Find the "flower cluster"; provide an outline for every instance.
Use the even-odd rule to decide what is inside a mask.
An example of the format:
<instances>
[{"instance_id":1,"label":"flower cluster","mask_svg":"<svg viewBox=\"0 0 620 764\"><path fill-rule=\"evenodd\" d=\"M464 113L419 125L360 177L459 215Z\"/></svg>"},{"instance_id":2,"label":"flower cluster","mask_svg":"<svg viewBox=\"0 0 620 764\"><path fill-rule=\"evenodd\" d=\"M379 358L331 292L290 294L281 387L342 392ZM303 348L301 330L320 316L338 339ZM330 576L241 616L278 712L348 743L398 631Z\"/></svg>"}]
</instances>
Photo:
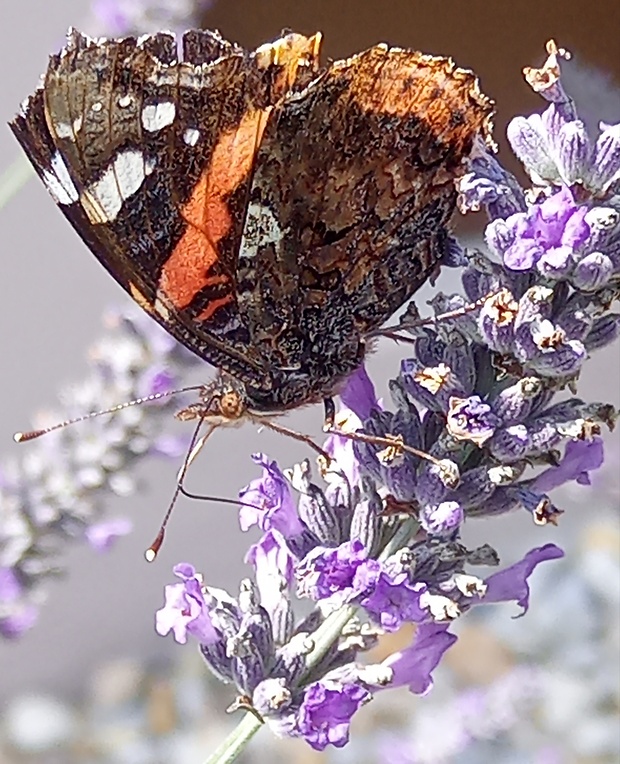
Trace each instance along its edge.
<instances>
[{"instance_id":1,"label":"flower cluster","mask_svg":"<svg viewBox=\"0 0 620 764\"><path fill-rule=\"evenodd\" d=\"M136 485L131 472L138 460L148 456L179 458L187 448L187 439L164 434L169 427L171 414L178 406L178 401L165 398L149 406L128 406L111 417L91 417L74 428L61 428L29 444L21 459L6 460L0 467L0 636L18 637L35 623L47 580L60 572L59 558L70 539L85 538L96 550L106 550L117 536L130 532L131 526L127 519L111 520L103 517L106 496L110 493L123 496L132 494ZM196 364L197 359L178 345L168 334L137 308L112 312L107 317L108 333L90 349L91 376L80 384L71 386L61 397L64 416L78 416L129 400L165 393L178 387L181 375ZM38 423L41 428L62 421L62 415L48 412Z\"/></svg>"},{"instance_id":2,"label":"flower cluster","mask_svg":"<svg viewBox=\"0 0 620 764\"><path fill-rule=\"evenodd\" d=\"M498 566L498 554L488 545L469 550L459 533L464 520L524 509L538 526L557 522L561 513L547 493L567 481L588 482L588 473L603 461L601 427L614 425L616 413L610 405L584 401L575 395L579 372L591 352L616 340L620 319L609 309L620 279L620 232L617 194L620 178L620 129L606 124L592 144L559 80L558 52L552 45L544 69L527 71L530 82L550 103L543 115L512 121L508 139L534 182L526 192L494 158L479 148L459 186L461 211L486 209L488 253L451 251L452 264L460 263L463 294L437 295L431 304L436 317L421 328L414 305L400 318L399 335L410 336L413 349L390 384L393 411L379 403L364 368L352 376L342 394L341 433L330 436L324 447L332 460L319 463L323 486L314 481L309 461L283 471L263 453L254 456L264 473L241 492L240 527L258 526L263 534L246 559L254 568L254 580L246 579L237 598L204 584L190 565L176 566L181 582L167 588L165 605L156 618L158 633L173 631L178 642L194 635L210 670L237 688L241 702L282 735L303 737L314 749L347 744L351 717L377 693L401 685L420 695L431 689L433 671L457 637L449 630L452 620L481 605L511 600L528 610L530 576L540 562L561 557L564 552L550 542L529 551L515 564L480 578L469 566ZM412 644L375 665L359 662L381 635L407 624L416 625ZM293 594L316 603L309 615L295 619ZM574 396L555 397L568 388Z\"/></svg>"}]
</instances>

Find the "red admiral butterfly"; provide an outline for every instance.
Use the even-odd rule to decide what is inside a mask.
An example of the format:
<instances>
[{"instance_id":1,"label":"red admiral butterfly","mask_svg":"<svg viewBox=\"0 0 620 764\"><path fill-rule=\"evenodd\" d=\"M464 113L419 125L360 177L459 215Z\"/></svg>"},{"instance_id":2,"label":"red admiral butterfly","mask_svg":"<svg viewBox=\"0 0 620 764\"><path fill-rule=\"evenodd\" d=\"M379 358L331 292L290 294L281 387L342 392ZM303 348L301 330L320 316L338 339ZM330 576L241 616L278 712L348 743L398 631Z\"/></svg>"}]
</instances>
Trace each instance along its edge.
<instances>
[{"instance_id":1,"label":"red admiral butterfly","mask_svg":"<svg viewBox=\"0 0 620 764\"><path fill-rule=\"evenodd\" d=\"M144 309L186 347L233 378L249 411L285 410L332 395L365 357L367 336L403 305L437 268L447 248L447 226L456 204L454 178L461 173L477 137L489 140L492 104L479 90L476 77L447 59L380 45L322 68L319 63L320 35L289 34L249 52L210 31L185 32L178 53L176 36L166 33L115 40L94 40L72 30L62 51L51 59L41 87L26 101L11 127L54 199L97 258Z\"/></svg>"}]
</instances>

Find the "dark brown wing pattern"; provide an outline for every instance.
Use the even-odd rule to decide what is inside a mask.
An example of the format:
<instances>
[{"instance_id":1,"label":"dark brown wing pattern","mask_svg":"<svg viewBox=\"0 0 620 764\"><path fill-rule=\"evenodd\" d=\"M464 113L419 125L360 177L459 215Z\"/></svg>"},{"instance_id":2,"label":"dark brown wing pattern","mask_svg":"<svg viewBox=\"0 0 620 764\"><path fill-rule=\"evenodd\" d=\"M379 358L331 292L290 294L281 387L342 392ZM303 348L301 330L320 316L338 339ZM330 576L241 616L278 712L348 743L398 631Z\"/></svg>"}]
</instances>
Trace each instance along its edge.
<instances>
[{"instance_id":1,"label":"dark brown wing pattern","mask_svg":"<svg viewBox=\"0 0 620 764\"><path fill-rule=\"evenodd\" d=\"M174 36L167 34L98 42L72 31L62 53L52 57L42 86L29 100L11 126L56 201L95 255L135 300L189 349L245 383L251 405L259 408L292 407L331 393L364 357L364 334L382 323L427 279L444 253L447 224L455 206L454 177L461 172L477 136L488 138L491 104L479 91L475 77L446 60L381 45L320 71L318 63L320 36L289 35L249 53L211 32L191 31L184 36L180 61Z\"/></svg>"}]
</instances>

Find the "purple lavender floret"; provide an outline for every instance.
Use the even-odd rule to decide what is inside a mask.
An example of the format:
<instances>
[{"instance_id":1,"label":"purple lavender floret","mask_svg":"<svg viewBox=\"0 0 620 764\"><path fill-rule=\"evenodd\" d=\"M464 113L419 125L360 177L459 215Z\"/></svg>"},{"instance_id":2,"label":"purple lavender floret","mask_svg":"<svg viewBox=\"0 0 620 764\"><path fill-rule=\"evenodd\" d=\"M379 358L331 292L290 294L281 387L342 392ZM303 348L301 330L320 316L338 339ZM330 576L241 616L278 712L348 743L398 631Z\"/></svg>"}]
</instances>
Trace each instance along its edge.
<instances>
[{"instance_id":1,"label":"purple lavender floret","mask_svg":"<svg viewBox=\"0 0 620 764\"><path fill-rule=\"evenodd\" d=\"M574 263L574 259L579 259L582 245L589 239L590 229L585 220L588 207L576 204L568 187L563 187L542 202L530 206L527 212L514 214L505 220L497 219L486 228L485 237L491 251L502 257L506 267L513 270L528 271L536 267L541 274L553 278L560 278L568 274Z\"/></svg>"},{"instance_id":2,"label":"purple lavender floret","mask_svg":"<svg viewBox=\"0 0 620 764\"><path fill-rule=\"evenodd\" d=\"M322 751L329 745L339 748L345 746L349 739L349 728L352 716L365 703L371 699L371 694L366 688L358 684L341 683L333 680L324 679L311 684L305 692L303 701L297 715L295 733L303 738L316 750Z\"/></svg>"}]
</instances>

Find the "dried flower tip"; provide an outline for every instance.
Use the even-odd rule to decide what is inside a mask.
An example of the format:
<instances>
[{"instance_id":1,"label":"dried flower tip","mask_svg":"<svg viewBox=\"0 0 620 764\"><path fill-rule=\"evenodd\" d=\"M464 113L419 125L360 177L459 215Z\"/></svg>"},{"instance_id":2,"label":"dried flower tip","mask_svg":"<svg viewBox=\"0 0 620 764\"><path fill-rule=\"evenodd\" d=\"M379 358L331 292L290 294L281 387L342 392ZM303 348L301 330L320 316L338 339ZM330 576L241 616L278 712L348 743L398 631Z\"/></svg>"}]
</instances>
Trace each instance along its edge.
<instances>
[{"instance_id":1,"label":"dried flower tip","mask_svg":"<svg viewBox=\"0 0 620 764\"><path fill-rule=\"evenodd\" d=\"M546 497L542 497L532 514L535 525L543 526L550 524L557 526L559 517L563 512L563 511L554 506L552 502Z\"/></svg>"},{"instance_id":2,"label":"dried flower tip","mask_svg":"<svg viewBox=\"0 0 620 764\"><path fill-rule=\"evenodd\" d=\"M461 611L457 603L445 596L441 595L431 594L425 591L420 598L420 605L428 609L436 622L440 622L451 621L455 619L459 616Z\"/></svg>"},{"instance_id":3,"label":"dried flower tip","mask_svg":"<svg viewBox=\"0 0 620 764\"><path fill-rule=\"evenodd\" d=\"M523 474L525 467L525 462L513 465L500 465L490 468L487 473L490 482L496 485L507 485L514 482Z\"/></svg>"},{"instance_id":4,"label":"dried flower tip","mask_svg":"<svg viewBox=\"0 0 620 764\"><path fill-rule=\"evenodd\" d=\"M472 597L474 596L483 597L487 589L487 585L479 578L475 576L461 573L457 573L453 576L452 580L456 588L466 597Z\"/></svg>"},{"instance_id":5,"label":"dried flower tip","mask_svg":"<svg viewBox=\"0 0 620 764\"><path fill-rule=\"evenodd\" d=\"M380 463L386 466L393 464L398 459L402 459L404 442L402 436L391 436L387 436L391 440L393 440L393 443L377 453L376 456Z\"/></svg>"},{"instance_id":6,"label":"dried flower tip","mask_svg":"<svg viewBox=\"0 0 620 764\"><path fill-rule=\"evenodd\" d=\"M444 386L452 373L450 367L444 363L440 363L437 367L427 367L418 372L413 375L414 380L422 387L429 391L431 394L436 395Z\"/></svg>"},{"instance_id":7,"label":"dried flower tip","mask_svg":"<svg viewBox=\"0 0 620 764\"><path fill-rule=\"evenodd\" d=\"M532 89L538 93L543 93L551 89L560 80L560 68L558 59L563 58L568 61L571 57L570 52L563 48L558 48L555 40L549 40L546 45L548 57L541 68L527 67L523 68L523 73L526 80Z\"/></svg>"},{"instance_id":8,"label":"dried flower tip","mask_svg":"<svg viewBox=\"0 0 620 764\"><path fill-rule=\"evenodd\" d=\"M449 459L442 459L435 462L435 465L438 469L440 479L447 488L454 489L459 485L460 479L460 472L457 464L453 461Z\"/></svg>"}]
</instances>

